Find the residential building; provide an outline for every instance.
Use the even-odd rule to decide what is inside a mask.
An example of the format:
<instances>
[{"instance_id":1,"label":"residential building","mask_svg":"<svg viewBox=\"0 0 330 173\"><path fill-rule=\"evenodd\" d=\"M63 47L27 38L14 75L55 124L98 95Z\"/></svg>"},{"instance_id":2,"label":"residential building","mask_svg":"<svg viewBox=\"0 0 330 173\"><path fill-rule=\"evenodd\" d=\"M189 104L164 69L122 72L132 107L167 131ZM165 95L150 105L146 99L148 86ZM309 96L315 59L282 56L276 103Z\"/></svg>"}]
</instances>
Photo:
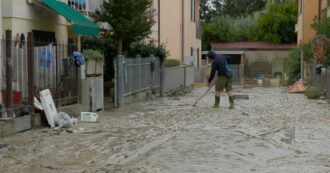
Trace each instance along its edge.
<instances>
[{"instance_id":1,"label":"residential building","mask_svg":"<svg viewBox=\"0 0 330 173\"><path fill-rule=\"evenodd\" d=\"M321 7L322 13L322 17L329 16L330 16L330 1L328 0L321 0Z\"/></svg>"},{"instance_id":2,"label":"residential building","mask_svg":"<svg viewBox=\"0 0 330 173\"><path fill-rule=\"evenodd\" d=\"M99 31L98 26L68 6L68 0L59 1L57 0L2 0L1 4L2 6L2 30L12 29L13 39L18 39L15 37L21 37L22 35L26 38L28 32L33 32L35 41L59 42L64 43L76 42L79 47L80 39L79 41L80 35L97 35Z\"/></svg>"},{"instance_id":3,"label":"residential building","mask_svg":"<svg viewBox=\"0 0 330 173\"><path fill-rule=\"evenodd\" d=\"M298 5L298 13L297 34L297 41L298 45L302 43L305 43L309 41L315 37L316 33L314 29L311 26L315 19L319 20L322 14L322 10L321 10L323 2L321 2L326 0L299 0L297 1Z\"/></svg>"},{"instance_id":4,"label":"residential building","mask_svg":"<svg viewBox=\"0 0 330 173\"><path fill-rule=\"evenodd\" d=\"M200 66L201 48L201 31L199 15L200 0L153 0L153 6L156 12L155 19L156 22L153 28L152 27L153 32L151 36L155 41L161 44L165 44L167 49L170 54L168 58L172 59L176 59L180 60L182 64L193 64L196 66Z\"/></svg>"}]
</instances>

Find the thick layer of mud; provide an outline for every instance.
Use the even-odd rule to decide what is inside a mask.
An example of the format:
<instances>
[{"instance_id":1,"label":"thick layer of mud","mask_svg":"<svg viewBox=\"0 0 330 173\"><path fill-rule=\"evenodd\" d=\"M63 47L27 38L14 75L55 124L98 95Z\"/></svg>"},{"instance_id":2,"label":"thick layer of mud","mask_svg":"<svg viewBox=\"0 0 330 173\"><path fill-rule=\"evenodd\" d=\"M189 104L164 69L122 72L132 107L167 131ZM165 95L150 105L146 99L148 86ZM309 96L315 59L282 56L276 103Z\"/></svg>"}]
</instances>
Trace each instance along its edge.
<instances>
[{"instance_id":1,"label":"thick layer of mud","mask_svg":"<svg viewBox=\"0 0 330 173\"><path fill-rule=\"evenodd\" d=\"M185 96L164 98L155 101L133 104L112 112L103 112L100 124L80 123L72 129L55 131L47 128L28 131L12 136L0 139L0 144L8 144L8 147L0 149L0 172L18 173L22 172L33 173L37 172L48 173L62 172L67 173L100 173L104 172L125 173L163 173L220 172L224 173L255 172L276 173L280 172L305 173L330 172L330 126L330 105L324 100L309 100L300 94L287 94L284 88L236 88L235 93L249 95L249 100L240 99L235 101L235 110L229 110L228 98L225 94L221 97L220 108L216 109L212 108L214 97L214 92L210 93L198 103L196 107L192 106L196 98L205 92L207 88L197 88Z\"/></svg>"}]
</instances>

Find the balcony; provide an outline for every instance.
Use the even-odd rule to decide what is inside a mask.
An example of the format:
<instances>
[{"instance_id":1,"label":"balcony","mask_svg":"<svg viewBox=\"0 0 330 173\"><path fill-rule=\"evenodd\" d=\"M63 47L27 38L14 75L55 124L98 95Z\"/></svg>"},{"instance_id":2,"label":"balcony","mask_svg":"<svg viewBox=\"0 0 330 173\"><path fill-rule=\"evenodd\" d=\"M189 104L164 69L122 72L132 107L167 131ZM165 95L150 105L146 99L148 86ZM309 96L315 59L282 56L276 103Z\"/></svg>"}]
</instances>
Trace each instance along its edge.
<instances>
[{"instance_id":1,"label":"balcony","mask_svg":"<svg viewBox=\"0 0 330 173\"><path fill-rule=\"evenodd\" d=\"M103 1L104 0L68 0L68 5L72 8L84 15L88 17L90 17L101 5Z\"/></svg>"}]
</instances>

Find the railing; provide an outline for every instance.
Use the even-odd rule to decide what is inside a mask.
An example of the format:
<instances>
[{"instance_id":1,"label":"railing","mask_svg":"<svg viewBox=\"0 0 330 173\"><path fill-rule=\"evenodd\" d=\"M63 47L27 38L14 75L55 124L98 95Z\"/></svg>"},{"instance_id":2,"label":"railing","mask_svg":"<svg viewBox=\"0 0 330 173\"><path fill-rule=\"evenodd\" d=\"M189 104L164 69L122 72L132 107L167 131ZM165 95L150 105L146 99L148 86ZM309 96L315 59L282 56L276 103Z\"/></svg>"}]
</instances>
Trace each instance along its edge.
<instances>
[{"instance_id":1,"label":"railing","mask_svg":"<svg viewBox=\"0 0 330 173\"><path fill-rule=\"evenodd\" d=\"M162 76L162 66L159 58L152 56L143 58L139 57L133 58L125 58L121 56L121 57L115 59L114 63L115 67L115 71L116 84L115 88L116 92L115 97L115 104L120 107L124 105L126 102L123 97L139 94L141 97L141 92L149 90L153 94L157 96L162 95L162 85L163 81Z\"/></svg>"},{"instance_id":2,"label":"railing","mask_svg":"<svg viewBox=\"0 0 330 173\"><path fill-rule=\"evenodd\" d=\"M182 87L192 86L195 82L194 78L195 78L194 66L180 66L179 67L167 68L165 70L164 82L165 86L164 85L165 93L171 92L169 91L175 90Z\"/></svg>"},{"instance_id":3,"label":"railing","mask_svg":"<svg viewBox=\"0 0 330 173\"><path fill-rule=\"evenodd\" d=\"M27 85L28 81L27 70L28 72L27 59L27 46L22 44L22 43L11 40L0 40L0 48L1 46L0 55L0 117L6 118L8 116L18 116L25 111L28 107L27 105L28 89Z\"/></svg>"},{"instance_id":4,"label":"railing","mask_svg":"<svg viewBox=\"0 0 330 173\"><path fill-rule=\"evenodd\" d=\"M35 67L34 70L35 92L37 93L44 89L50 89L55 103L59 106L63 106L78 103L78 70L73 61L73 58L67 56L68 45L64 44L48 44L38 42L37 45L45 45L43 46L38 46L34 47L34 63Z\"/></svg>"},{"instance_id":5,"label":"railing","mask_svg":"<svg viewBox=\"0 0 330 173\"><path fill-rule=\"evenodd\" d=\"M103 1L104 0L68 0L68 5L72 8L84 15L87 16L89 16L95 12L101 5Z\"/></svg>"},{"instance_id":6,"label":"railing","mask_svg":"<svg viewBox=\"0 0 330 173\"><path fill-rule=\"evenodd\" d=\"M0 117L19 117L17 116L25 115L33 110L33 96L38 97L39 90L50 89L57 107L78 103L78 72L77 68L74 64L72 58L67 57L69 48L67 44L51 44L43 42L37 42L32 40L32 33L29 34L28 41L27 43L25 39L19 40L11 40L11 31L5 33L8 39L0 41Z\"/></svg>"}]
</instances>

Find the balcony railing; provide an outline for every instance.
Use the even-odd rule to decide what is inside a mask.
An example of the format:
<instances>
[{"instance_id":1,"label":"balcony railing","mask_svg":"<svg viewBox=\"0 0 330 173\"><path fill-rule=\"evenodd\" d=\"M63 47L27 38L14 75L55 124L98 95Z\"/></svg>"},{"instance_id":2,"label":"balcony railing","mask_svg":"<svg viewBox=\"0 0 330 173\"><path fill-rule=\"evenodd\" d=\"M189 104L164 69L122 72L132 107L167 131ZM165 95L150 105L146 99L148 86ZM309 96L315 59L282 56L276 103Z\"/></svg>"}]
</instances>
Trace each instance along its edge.
<instances>
[{"instance_id":1,"label":"balcony railing","mask_svg":"<svg viewBox=\"0 0 330 173\"><path fill-rule=\"evenodd\" d=\"M90 16L100 7L103 1L104 0L68 0L68 5L72 8L84 15L89 17Z\"/></svg>"}]
</instances>

